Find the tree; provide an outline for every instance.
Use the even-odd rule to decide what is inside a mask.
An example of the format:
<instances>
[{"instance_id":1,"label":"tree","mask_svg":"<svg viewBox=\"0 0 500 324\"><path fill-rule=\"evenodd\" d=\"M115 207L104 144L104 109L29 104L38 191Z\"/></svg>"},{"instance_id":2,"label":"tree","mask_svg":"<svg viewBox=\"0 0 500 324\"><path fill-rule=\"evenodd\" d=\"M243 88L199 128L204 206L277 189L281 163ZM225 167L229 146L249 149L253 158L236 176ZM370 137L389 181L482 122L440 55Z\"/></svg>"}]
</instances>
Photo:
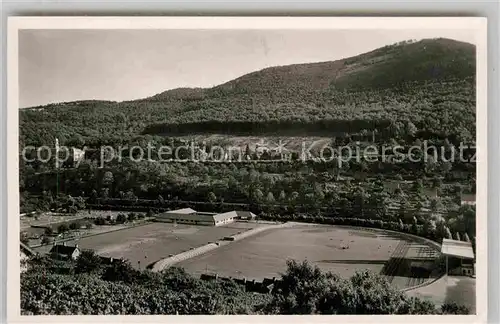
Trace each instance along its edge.
<instances>
[{"instance_id":1,"label":"tree","mask_svg":"<svg viewBox=\"0 0 500 324\"><path fill-rule=\"evenodd\" d=\"M418 231L418 222L416 217L414 215L413 219L412 226L411 228L413 233L418 235L419 234Z\"/></svg>"},{"instance_id":2,"label":"tree","mask_svg":"<svg viewBox=\"0 0 500 324\"><path fill-rule=\"evenodd\" d=\"M137 219L137 215L133 212L132 212L128 214L128 221L132 222Z\"/></svg>"},{"instance_id":3,"label":"tree","mask_svg":"<svg viewBox=\"0 0 500 324\"><path fill-rule=\"evenodd\" d=\"M406 124L405 130L407 135L413 138L418 130L416 126L410 121L407 121Z\"/></svg>"},{"instance_id":4,"label":"tree","mask_svg":"<svg viewBox=\"0 0 500 324\"><path fill-rule=\"evenodd\" d=\"M400 203L399 211L399 215L403 220L404 218L404 223L411 223L413 220L413 214L411 210L411 206L408 200L406 199L402 199L402 200Z\"/></svg>"},{"instance_id":5,"label":"tree","mask_svg":"<svg viewBox=\"0 0 500 324\"><path fill-rule=\"evenodd\" d=\"M86 203L84 198L80 196L76 197L75 196L74 201L75 207L79 210L84 210L86 207Z\"/></svg>"},{"instance_id":6,"label":"tree","mask_svg":"<svg viewBox=\"0 0 500 324\"><path fill-rule=\"evenodd\" d=\"M139 271L133 269L129 262L122 260L118 260L112 264L108 267L106 269L102 275L102 279L109 281L119 281L124 282L129 284L133 283L137 280L139 275Z\"/></svg>"},{"instance_id":7,"label":"tree","mask_svg":"<svg viewBox=\"0 0 500 324\"><path fill-rule=\"evenodd\" d=\"M287 271L282 275L279 284L273 289L273 300L272 307L278 314L311 314L316 313L316 305L321 297L322 292L326 290L326 276L321 272L317 266L312 266L306 261L299 263L293 260L287 260Z\"/></svg>"},{"instance_id":8,"label":"tree","mask_svg":"<svg viewBox=\"0 0 500 324\"><path fill-rule=\"evenodd\" d=\"M315 185L314 188L314 195L316 199L320 201L320 202L324 200L325 196L325 195L321 186L317 185Z\"/></svg>"},{"instance_id":9,"label":"tree","mask_svg":"<svg viewBox=\"0 0 500 324\"><path fill-rule=\"evenodd\" d=\"M285 202L286 200L286 194L284 190L282 190L279 195L279 198L278 198L280 202Z\"/></svg>"},{"instance_id":10,"label":"tree","mask_svg":"<svg viewBox=\"0 0 500 324\"><path fill-rule=\"evenodd\" d=\"M110 198L109 197L109 188L102 188L101 193L101 198L106 199Z\"/></svg>"},{"instance_id":11,"label":"tree","mask_svg":"<svg viewBox=\"0 0 500 324\"><path fill-rule=\"evenodd\" d=\"M214 192L210 191L208 194L208 198L207 196L208 201L212 204L214 204L217 199L217 198Z\"/></svg>"},{"instance_id":12,"label":"tree","mask_svg":"<svg viewBox=\"0 0 500 324\"><path fill-rule=\"evenodd\" d=\"M99 197L98 196L96 189L92 189L92 190L89 197L89 202L92 203L97 203Z\"/></svg>"},{"instance_id":13,"label":"tree","mask_svg":"<svg viewBox=\"0 0 500 324\"><path fill-rule=\"evenodd\" d=\"M254 198L257 203L261 203L263 199L263 194L261 190L259 189L255 189L255 191L253 193Z\"/></svg>"},{"instance_id":14,"label":"tree","mask_svg":"<svg viewBox=\"0 0 500 324\"><path fill-rule=\"evenodd\" d=\"M245 158L250 157L251 157L251 151L249 146L247 143L245 150Z\"/></svg>"},{"instance_id":15,"label":"tree","mask_svg":"<svg viewBox=\"0 0 500 324\"><path fill-rule=\"evenodd\" d=\"M437 198L432 198L430 201L430 208L432 212L436 212L442 208L443 207L440 198L435 197Z\"/></svg>"},{"instance_id":16,"label":"tree","mask_svg":"<svg viewBox=\"0 0 500 324\"><path fill-rule=\"evenodd\" d=\"M452 239L452 235L449 228L446 226L444 226L445 234L445 238L450 239Z\"/></svg>"},{"instance_id":17,"label":"tree","mask_svg":"<svg viewBox=\"0 0 500 324\"><path fill-rule=\"evenodd\" d=\"M452 164L449 162L443 162L441 167L443 171L443 172L447 173L451 171L452 167Z\"/></svg>"},{"instance_id":18,"label":"tree","mask_svg":"<svg viewBox=\"0 0 500 324\"><path fill-rule=\"evenodd\" d=\"M76 261L75 269L75 273L90 273L95 272L99 270L101 266L101 259L94 251L90 250L82 250Z\"/></svg>"},{"instance_id":19,"label":"tree","mask_svg":"<svg viewBox=\"0 0 500 324\"><path fill-rule=\"evenodd\" d=\"M97 217L94 221L95 225L101 225L101 226L106 224L106 220L102 217Z\"/></svg>"},{"instance_id":20,"label":"tree","mask_svg":"<svg viewBox=\"0 0 500 324\"><path fill-rule=\"evenodd\" d=\"M436 314L435 305L428 301L424 301L417 298L410 298L393 286L383 277L377 274L367 271L358 272L349 279L343 279L334 274L320 271L318 267L312 266L306 261L299 263L292 261L287 261L287 271L281 276L281 280L276 283L272 293L272 300L265 306L265 313L276 314L388 314Z\"/></svg>"},{"instance_id":21,"label":"tree","mask_svg":"<svg viewBox=\"0 0 500 324\"><path fill-rule=\"evenodd\" d=\"M66 232L69 231L69 228L67 224L63 223L64 224L59 225L57 229L58 233L61 234Z\"/></svg>"},{"instance_id":22,"label":"tree","mask_svg":"<svg viewBox=\"0 0 500 324\"><path fill-rule=\"evenodd\" d=\"M427 234L429 234L431 238L435 236L437 231L437 226L435 221L434 220L430 220L428 223Z\"/></svg>"},{"instance_id":23,"label":"tree","mask_svg":"<svg viewBox=\"0 0 500 324\"><path fill-rule=\"evenodd\" d=\"M470 310L466 307L462 305L459 305L455 303L446 303L441 306L441 310L442 314L451 314L464 315L468 315L470 314Z\"/></svg>"},{"instance_id":24,"label":"tree","mask_svg":"<svg viewBox=\"0 0 500 324\"><path fill-rule=\"evenodd\" d=\"M435 188L438 189L442 187L442 179L440 177L436 176L435 176L432 181L432 185L434 189Z\"/></svg>"},{"instance_id":25,"label":"tree","mask_svg":"<svg viewBox=\"0 0 500 324\"><path fill-rule=\"evenodd\" d=\"M103 176L102 180L104 185L108 186L112 184L114 180L114 177L112 172L110 171L106 171Z\"/></svg>"},{"instance_id":26,"label":"tree","mask_svg":"<svg viewBox=\"0 0 500 324\"><path fill-rule=\"evenodd\" d=\"M273 193L271 192L269 192L266 197L266 203L270 205L275 203L275 199Z\"/></svg>"},{"instance_id":27,"label":"tree","mask_svg":"<svg viewBox=\"0 0 500 324\"><path fill-rule=\"evenodd\" d=\"M129 200L135 203L138 201L138 198L133 191L134 190L128 190L125 194L125 199Z\"/></svg>"},{"instance_id":28,"label":"tree","mask_svg":"<svg viewBox=\"0 0 500 324\"><path fill-rule=\"evenodd\" d=\"M423 193L423 183L421 179L417 179L413 184L413 188L414 192L420 195Z\"/></svg>"},{"instance_id":29,"label":"tree","mask_svg":"<svg viewBox=\"0 0 500 324\"><path fill-rule=\"evenodd\" d=\"M119 224L122 224L126 222L127 220L127 216L126 218L125 214L119 213L116 218L116 222Z\"/></svg>"},{"instance_id":30,"label":"tree","mask_svg":"<svg viewBox=\"0 0 500 324\"><path fill-rule=\"evenodd\" d=\"M464 232L468 232L470 234L474 234L476 231L476 211L474 206L468 205L464 205L459 208L457 217L455 218L456 222L457 230Z\"/></svg>"},{"instance_id":31,"label":"tree","mask_svg":"<svg viewBox=\"0 0 500 324\"><path fill-rule=\"evenodd\" d=\"M71 224L70 222L69 229L74 230L80 229L81 226L79 222L72 222Z\"/></svg>"}]
</instances>

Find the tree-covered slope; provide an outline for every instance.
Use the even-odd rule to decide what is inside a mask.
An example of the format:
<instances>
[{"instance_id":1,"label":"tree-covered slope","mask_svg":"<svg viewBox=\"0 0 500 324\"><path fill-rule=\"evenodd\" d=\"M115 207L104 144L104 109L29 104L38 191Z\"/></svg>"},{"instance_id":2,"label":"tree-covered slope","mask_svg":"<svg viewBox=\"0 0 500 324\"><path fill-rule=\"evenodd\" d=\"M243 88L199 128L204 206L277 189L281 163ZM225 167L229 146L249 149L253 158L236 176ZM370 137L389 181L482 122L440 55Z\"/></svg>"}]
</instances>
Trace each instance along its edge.
<instances>
[{"instance_id":1,"label":"tree-covered slope","mask_svg":"<svg viewBox=\"0 0 500 324\"><path fill-rule=\"evenodd\" d=\"M388 136L397 136L390 129L404 129L410 120L424 138L435 135L470 139L475 137L475 46L447 39L428 39L417 42L403 42L378 49L358 56L337 61L274 67L251 73L221 85L209 89L189 88L173 89L148 98L124 102L84 101L51 105L22 110L20 114L21 130L21 142L28 144L39 144L51 141L57 136L63 141L71 140L78 143L85 143L114 137L123 139L143 134L175 135L187 133L265 134L321 134L355 133L377 129Z\"/></svg>"}]
</instances>

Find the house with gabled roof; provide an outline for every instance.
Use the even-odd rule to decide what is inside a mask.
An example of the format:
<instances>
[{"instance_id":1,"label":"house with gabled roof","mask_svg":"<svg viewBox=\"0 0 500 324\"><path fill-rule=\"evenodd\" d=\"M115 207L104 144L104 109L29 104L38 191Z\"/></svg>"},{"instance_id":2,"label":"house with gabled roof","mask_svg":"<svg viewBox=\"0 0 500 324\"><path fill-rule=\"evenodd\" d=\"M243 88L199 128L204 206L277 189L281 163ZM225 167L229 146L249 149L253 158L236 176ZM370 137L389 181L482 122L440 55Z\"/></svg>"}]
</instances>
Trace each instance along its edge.
<instances>
[{"instance_id":1,"label":"house with gabled roof","mask_svg":"<svg viewBox=\"0 0 500 324\"><path fill-rule=\"evenodd\" d=\"M62 260L76 260L80 254L81 252L78 246L78 245L73 246L69 246L67 245L63 242L62 244L54 244L49 253L50 255L53 259Z\"/></svg>"}]
</instances>

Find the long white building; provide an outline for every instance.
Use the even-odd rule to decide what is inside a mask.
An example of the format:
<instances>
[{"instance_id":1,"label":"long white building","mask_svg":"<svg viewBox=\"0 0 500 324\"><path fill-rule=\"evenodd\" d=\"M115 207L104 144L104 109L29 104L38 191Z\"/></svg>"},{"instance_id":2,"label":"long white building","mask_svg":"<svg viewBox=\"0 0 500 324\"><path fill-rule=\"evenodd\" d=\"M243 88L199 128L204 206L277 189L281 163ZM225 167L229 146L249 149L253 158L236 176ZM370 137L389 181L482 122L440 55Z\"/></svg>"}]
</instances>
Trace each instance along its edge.
<instances>
[{"instance_id":1,"label":"long white building","mask_svg":"<svg viewBox=\"0 0 500 324\"><path fill-rule=\"evenodd\" d=\"M250 219L256 216L249 212L240 212L234 211L217 214L198 212L190 208L184 208L165 212L156 216L156 221L198 225L219 226L231 223L239 219Z\"/></svg>"}]
</instances>

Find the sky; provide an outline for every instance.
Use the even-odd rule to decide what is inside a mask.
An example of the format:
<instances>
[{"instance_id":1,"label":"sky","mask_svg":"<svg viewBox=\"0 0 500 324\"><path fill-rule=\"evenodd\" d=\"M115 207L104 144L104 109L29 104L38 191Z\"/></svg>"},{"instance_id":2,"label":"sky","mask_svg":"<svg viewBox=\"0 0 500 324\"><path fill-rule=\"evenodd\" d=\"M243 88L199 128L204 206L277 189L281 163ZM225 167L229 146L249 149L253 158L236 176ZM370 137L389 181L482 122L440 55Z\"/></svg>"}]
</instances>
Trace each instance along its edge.
<instances>
[{"instance_id":1,"label":"sky","mask_svg":"<svg viewBox=\"0 0 500 324\"><path fill-rule=\"evenodd\" d=\"M20 30L19 35L19 104L21 108L75 100L106 100L121 101L145 98L170 89L181 87L212 87L257 70L272 66L335 60L357 55L401 40L443 37L475 44L475 33L471 30L448 30L272 30Z\"/></svg>"}]
</instances>

